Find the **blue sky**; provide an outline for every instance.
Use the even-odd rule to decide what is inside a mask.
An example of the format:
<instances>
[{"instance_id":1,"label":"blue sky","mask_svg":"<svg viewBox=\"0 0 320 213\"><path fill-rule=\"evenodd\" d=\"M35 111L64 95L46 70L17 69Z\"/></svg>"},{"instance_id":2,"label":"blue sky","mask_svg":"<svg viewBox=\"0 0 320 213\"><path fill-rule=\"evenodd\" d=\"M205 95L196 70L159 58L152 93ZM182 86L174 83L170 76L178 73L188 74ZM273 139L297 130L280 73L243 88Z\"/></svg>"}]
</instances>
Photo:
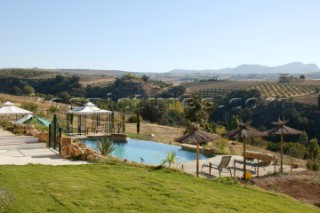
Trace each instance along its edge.
<instances>
[{"instance_id":1,"label":"blue sky","mask_svg":"<svg viewBox=\"0 0 320 213\"><path fill-rule=\"evenodd\" d=\"M178 68L189 69L216 69L228 67L235 67L242 64L256 64L272 66L280 65L296 61L320 64L320 0L217 0L100 0L0 0L0 67L16 67L27 68L31 67L48 68L70 68L111 69L148 72L163 72Z\"/></svg>"}]
</instances>

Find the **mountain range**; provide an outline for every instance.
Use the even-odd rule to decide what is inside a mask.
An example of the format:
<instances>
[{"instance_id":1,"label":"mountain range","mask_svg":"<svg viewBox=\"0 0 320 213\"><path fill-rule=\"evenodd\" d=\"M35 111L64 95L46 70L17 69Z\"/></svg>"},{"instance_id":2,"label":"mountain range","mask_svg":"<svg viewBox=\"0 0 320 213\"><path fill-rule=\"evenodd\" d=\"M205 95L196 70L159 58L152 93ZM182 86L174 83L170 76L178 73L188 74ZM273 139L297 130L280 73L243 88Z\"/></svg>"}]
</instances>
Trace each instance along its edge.
<instances>
[{"instance_id":1,"label":"mountain range","mask_svg":"<svg viewBox=\"0 0 320 213\"><path fill-rule=\"evenodd\" d=\"M320 68L315 64L304 64L300 62L292 62L294 63L285 64L285 65L270 67L272 66L252 65L244 64L234 68L226 68L214 70L214 69L195 70L179 69L175 69L166 73L173 75L177 75L200 74L277 74L281 73L296 74L302 74L315 72L319 72Z\"/></svg>"}]
</instances>

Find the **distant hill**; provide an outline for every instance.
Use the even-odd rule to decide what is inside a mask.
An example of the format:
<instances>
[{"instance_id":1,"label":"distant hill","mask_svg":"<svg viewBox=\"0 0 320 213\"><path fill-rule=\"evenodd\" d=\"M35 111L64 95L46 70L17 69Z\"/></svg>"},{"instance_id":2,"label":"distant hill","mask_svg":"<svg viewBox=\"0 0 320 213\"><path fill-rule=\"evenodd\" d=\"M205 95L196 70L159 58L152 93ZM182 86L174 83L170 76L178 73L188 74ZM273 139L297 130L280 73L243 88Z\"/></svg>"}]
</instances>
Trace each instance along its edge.
<instances>
[{"instance_id":1,"label":"distant hill","mask_svg":"<svg viewBox=\"0 0 320 213\"><path fill-rule=\"evenodd\" d=\"M125 71L117 70L106 70L84 69L52 69L30 68L0 68L0 76L7 76L7 77L12 75L16 77L22 77L26 78L35 77L41 77L45 76L46 77L53 76L57 74L61 74L80 75L103 75L115 77L120 77L127 74L132 73L140 75L142 73L137 73Z\"/></svg>"},{"instance_id":2,"label":"distant hill","mask_svg":"<svg viewBox=\"0 0 320 213\"><path fill-rule=\"evenodd\" d=\"M167 73L168 74L172 75L201 74L254 74L252 73L259 74L276 74L280 73L297 74L302 74L314 72L319 72L320 70L318 66L314 64L304 64L300 62L295 62L284 65L272 67L259 65L250 65L244 64L239 66L235 68L228 68L213 70L214 69L196 70L175 69Z\"/></svg>"},{"instance_id":3,"label":"distant hill","mask_svg":"<svg viewBox=\"0 0 320 213\"><path fill-rule=\"evenodd\" d=\"M52 69L54 70L49 70L47 71L60 72L72 74L87 75L106 75L116 77L122 76L126 74L133 73L133 72L124 71L118 70L104 70L86 69Z\"/></svg>"}]
</instances>

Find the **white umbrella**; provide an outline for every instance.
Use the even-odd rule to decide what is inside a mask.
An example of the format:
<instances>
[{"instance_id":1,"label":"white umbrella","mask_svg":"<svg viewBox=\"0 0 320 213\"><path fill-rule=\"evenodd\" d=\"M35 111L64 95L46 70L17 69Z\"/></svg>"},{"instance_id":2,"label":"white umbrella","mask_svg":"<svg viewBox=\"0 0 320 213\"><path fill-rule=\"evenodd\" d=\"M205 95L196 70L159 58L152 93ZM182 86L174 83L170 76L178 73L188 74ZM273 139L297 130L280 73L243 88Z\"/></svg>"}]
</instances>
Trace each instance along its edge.
<instances>
[{"instance_id":1,"label":"white umbrella","mask_svg":"<svg viewBox=\"0 0 320 213\"><path fill-rule=\"evenodd\" d=\"M29 111L16 106L12 103L8 101L9 102L3 103L5 104L1 107L0 108L0 115L12 115L16 114L14 115L23 114L31 114L33 113Z\"/></svg>"},{"instance_id":2,"label":"white umbrella","mask_svg":"<svg viewBox=\"0 0 320 213\"><path fill-rule=\"evenodd\" d=\"M67 114L87 115L98 114L104 114L111 113L111 111L105 110L99 108L94 104L90 102L87 103L83 106L70 110L68 110Z\"/></svg>"}]
</instances>

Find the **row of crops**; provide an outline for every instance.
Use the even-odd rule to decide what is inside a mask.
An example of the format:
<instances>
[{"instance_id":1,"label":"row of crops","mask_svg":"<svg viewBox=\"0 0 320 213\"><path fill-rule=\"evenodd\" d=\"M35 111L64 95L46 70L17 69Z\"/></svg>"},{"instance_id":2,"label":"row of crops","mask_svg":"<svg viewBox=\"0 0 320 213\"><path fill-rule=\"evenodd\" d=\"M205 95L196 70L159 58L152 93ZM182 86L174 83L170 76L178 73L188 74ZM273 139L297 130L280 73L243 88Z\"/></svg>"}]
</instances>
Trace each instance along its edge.
<instances>
[{"instance_id":1,"label":"row of crops","mask_svg":"<svg viewBox=\"0 0 320 213\"><path fill-rule=\"evenodd\" d=\"M312 93L319 92L320 90L320 85L296 85L284 84L270 83L266 83L264 84L251 86L247 87L231 88L211 88L201 89L200 91L203 97L213 97L219 95L223 95L228 93L233 90L248 89L256 89L260 91L261 91L262 96L267 97L265 98L272 97L290 97L307 95Z\"/></svg>"}]
</instances>

